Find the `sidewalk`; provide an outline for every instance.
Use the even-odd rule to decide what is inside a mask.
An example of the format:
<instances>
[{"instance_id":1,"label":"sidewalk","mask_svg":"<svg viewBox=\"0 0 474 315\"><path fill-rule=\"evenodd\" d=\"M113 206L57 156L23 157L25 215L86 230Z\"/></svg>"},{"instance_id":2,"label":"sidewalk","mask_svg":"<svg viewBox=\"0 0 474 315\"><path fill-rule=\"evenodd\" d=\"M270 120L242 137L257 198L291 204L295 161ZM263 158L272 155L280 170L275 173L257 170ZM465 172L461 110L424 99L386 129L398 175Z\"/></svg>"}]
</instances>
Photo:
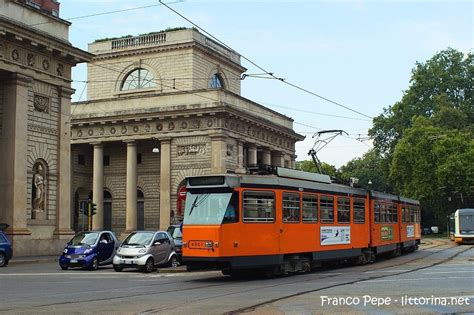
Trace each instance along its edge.
<instances>
[{"instance_id":1,"label":"sidewalk","mask_svg":"<svg viewBox=\"0 0 474 315\"><path fill-rule=\"evenodd\" d=\"M14 255L11 260L10 259L9 264L18 264L35 263L39 263L56 262L59 260L59 256L21 256L15 257Z\"/></svg>"}]
</instances>

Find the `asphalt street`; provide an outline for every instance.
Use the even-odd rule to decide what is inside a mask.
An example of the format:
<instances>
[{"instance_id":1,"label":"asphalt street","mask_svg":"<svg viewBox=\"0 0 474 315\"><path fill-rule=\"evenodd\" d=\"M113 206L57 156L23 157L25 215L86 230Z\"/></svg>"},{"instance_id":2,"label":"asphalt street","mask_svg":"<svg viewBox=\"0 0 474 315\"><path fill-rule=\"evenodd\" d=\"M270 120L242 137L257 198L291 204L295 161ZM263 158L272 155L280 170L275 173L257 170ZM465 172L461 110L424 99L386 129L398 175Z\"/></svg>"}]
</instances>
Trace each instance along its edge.
<instances>
[{"instance_id":1,"label":"asphalt street","mask_svg":"<svg viewBox=\"0 0 474 315\"><path fill-rule=\"evenodd\" d=\"M474 246L456 246L449 241L431 240L422 245L419 251L391 259L380 259L374 264L362 266L327 266L310 273L269 279L258 278L238 279L222 276L220 272L164 273L157 272L146 274L131 270L118 273L108 266L94 272L77 269L62 271L56 263L14 264L0 270L0 313L21 313L25 314L52 313L156 314L220 314L225 313L274 314L381 313L385 314L408 313L461 313L474 312Z\"/></svg>"}]
</instances>

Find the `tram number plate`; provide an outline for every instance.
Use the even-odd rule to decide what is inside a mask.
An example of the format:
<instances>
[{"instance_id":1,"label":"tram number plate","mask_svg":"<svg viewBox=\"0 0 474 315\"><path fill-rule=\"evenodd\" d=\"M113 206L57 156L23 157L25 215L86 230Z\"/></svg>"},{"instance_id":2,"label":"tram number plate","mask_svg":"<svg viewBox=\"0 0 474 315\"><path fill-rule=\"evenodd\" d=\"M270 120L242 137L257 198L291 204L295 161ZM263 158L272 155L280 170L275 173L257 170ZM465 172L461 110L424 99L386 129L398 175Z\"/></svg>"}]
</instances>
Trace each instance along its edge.
<instances>
[{"instance_id":1,"label":"tram number plate","mask_svg":"<svg viewBox=\"0 0 474 315\"><path fill-rule=\"evenodd\" d=\"M207 241L189 241L188 244L188 248L193 249L207 249L206 245Z\"/></svg>"}]
</instances>

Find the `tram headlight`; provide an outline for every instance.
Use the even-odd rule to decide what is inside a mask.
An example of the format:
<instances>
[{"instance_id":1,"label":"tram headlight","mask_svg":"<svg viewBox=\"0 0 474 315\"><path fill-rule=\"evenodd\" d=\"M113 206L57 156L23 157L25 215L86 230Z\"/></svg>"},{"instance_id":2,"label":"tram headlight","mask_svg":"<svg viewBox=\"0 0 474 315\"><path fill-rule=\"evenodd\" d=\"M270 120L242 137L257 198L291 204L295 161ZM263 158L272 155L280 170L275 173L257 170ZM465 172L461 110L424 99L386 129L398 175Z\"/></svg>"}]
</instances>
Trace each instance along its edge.
<instances>
[{"instance_id":1,"label":"tram headlight","mask_svg":"<svg viewBox=\"0 0 474 315\"><path fill-rule=\"evenodd\" d=\"M207 248L212 248L213 246L213 242L211 241L206 241L206 243L205 244Z\"/></svg>"}]
</instances>

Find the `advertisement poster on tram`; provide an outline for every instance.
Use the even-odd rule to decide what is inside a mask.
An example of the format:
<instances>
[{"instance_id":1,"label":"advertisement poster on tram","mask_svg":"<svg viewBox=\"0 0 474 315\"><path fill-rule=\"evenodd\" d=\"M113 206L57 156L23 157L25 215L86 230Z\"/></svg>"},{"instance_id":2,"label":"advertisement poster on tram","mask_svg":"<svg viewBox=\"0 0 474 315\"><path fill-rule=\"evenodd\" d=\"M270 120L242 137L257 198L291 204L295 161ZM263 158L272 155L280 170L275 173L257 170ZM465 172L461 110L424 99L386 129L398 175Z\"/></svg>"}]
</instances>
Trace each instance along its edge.
<instances>
[{"instance_id":1,"label":"advertisement poster on tram","mask_svg":"<svg viewBox=\"0 0 474 315\"><path fill-rule=\"evenodd\" d=\"M383 226L385 227L381 227L381 239L384 240L392 240L393 238L393 227L389 226Z\"/></svg>"},{"instance_id":2,"label":"advertisement poster on tram","mask_svg":"<svg viewBox=\"0 0 474 315\"><path fill-rule=\"evenodd\" d=\"M415 235L414 225L407 225L406 228L406 237L409 238L414 237Z\"/></svg>"},{"instance_id":3,"label":"advertisement poster on tram","mask_svg":"<svg viewBox=\"0 0 474 315\"><path fill-rule=\"evenodd\" d=\"M350 226L336 226L332 227L330 226L321 227L320 233L320 237L321 245L327 245L346 244L350 244Z\"/></svg>"}]
</instances>

